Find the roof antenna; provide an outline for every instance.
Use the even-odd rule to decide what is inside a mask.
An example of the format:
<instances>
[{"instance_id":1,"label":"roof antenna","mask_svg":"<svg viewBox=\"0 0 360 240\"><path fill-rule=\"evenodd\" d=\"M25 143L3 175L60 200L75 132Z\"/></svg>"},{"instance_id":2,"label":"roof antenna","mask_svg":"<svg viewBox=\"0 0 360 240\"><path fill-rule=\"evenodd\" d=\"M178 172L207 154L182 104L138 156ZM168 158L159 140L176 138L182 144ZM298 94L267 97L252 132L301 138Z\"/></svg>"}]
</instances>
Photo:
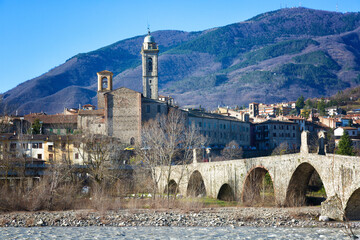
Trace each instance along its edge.
<instances>
[{"instance_id":1,"label":"roof antenna","mask_svg":"<svg viewBox=\"0 0 360 240\"><path fill-rule=\"evenodd\" d=\"M147 25L148 35L150 35L150 26L147 20Z\"/></svg>"}]
</instances>

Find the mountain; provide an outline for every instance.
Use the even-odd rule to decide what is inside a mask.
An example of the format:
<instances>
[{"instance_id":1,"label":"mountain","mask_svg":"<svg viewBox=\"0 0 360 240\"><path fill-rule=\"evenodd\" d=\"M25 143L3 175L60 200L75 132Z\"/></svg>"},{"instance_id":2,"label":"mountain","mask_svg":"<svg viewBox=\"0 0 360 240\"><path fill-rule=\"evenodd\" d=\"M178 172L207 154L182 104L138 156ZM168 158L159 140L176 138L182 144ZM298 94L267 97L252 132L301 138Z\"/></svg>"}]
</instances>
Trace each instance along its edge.
<instances>
[{"instance_id":1,"label":"mountain","mask_svg":"<svg viewBox=\"0 0 360 240\"><path fill-rule=\"evenodd\" d=\"M161 95L172 95L180 106L199 106L213 108L219 105L240 105L255 101L267 103L296 100L301 94L305 97L316 97L332 95L340 90L358 85L360 81L360 13L341 13L301 8L287 8L258 15L246 21L198 32L169 31L159 31L152 33L160 48L159 65L159 86ZM144 35L132 38L123 40L92 52L79 54L71 58L61 65L38 77L27 81L4 93L1 106L2 112L15 112L23 113L44 111L50 113L61 112L64 107L76 107L80 104L92 103L96 105L97 71L108 70L114 72L114 88L124 86L142 92L141 65L140 51Z\"/></svg>"}]
</instances>

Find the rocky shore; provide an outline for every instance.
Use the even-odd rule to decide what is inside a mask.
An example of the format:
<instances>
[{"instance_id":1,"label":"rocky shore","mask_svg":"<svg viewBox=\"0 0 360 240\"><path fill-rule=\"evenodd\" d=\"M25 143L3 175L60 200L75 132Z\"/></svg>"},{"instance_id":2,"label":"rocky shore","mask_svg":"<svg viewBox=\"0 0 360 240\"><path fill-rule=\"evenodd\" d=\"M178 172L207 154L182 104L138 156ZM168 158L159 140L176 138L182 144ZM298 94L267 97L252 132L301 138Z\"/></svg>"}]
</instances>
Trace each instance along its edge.
<instances>
[{"instance_id":1,"label":"rocky shore","mask_svg":"<svg viewBox=\"0 0 360 240\"><path fill-rule=\"evenodd\" d=\"M201 209L194 211L187 211L166 209L146 210L127 210L109 211L103 212L87 210L64 211L54 212L18 212L4 213L0 214L0 227L31 227L48 226L71 227L102 226L115 226L119 227L142 226L150 226L154 227L161 226L184 227L239 227L243 226L258 227L331 227L340 228L344 227L346 223L330 221L326 222L319 221L320 207L290 208L238 207L228 208L211 208ZM360 229L360 222L351 222L352 227Z\"/></svg>"}]
</instances>

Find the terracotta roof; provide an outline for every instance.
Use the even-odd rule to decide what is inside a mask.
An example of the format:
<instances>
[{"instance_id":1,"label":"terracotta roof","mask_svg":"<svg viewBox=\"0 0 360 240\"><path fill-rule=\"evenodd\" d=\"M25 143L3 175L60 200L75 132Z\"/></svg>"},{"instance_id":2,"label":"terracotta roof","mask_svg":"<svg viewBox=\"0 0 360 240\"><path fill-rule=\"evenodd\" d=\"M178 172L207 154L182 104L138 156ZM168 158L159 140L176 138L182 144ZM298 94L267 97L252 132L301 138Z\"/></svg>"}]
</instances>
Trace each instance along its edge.
<instances>
[{"instance_id":1,"label":"terracotta roof","mask_svg":"<svg viewBox=\"0 0 360 240\"><path fill-rule=\"evenodd\" d=\"M50 115L44 115L30 114L24 116L24 119L32 124L37 118L45 124L65 123L77 123L77 115L66 115L62 114Z\"/></svg>"},{"instance_id":2,"label":"terracotta roof","mask_svg":"<svg viewBox=\"0 0 360 240\"><path fill-rule=\"evenodd\" d=\"M257 125L260 124L298 124L293 122L293 121L284 120L280 121L279 120L275 120L269 119L271 120L267 120L263 122L256 123Z\"/></svg>"},{"instance_id":3,"label":"terracotta roof","mask_svg":"<svg viewBox=\"0 0 360 240\"><path fill-rule=\"evenodd\" d=\"M95 108L95 106L90 104L86 104L82 106L85 107L91 107Z\"/></svg>"},{"instance_id":4,"label":"terracotta roof","mask_svg":"<svg viewBox=\"0 0 360 240\"><path fill-rule=\"evenodd\" d=\"M288 117L284 117L286 118L290 120L290 119L299 120L305 120L305 118L296 116L286 116Z\"/></svg>"},{"instance_id":5,"label":"terracotta roof","mask_svg":"<svg viewBox=\"0 0 360 240\"><path fill-rule=\"evenodd\" d=\"M210 113L202 111L196 110L188 110L188 116L191 117L211 118L213 119L226 120L240 122L244 122L234 117L221 115L220 114Z\"/></svg>"},{"instance_id":6,"label":"terracotta roof","mask_svg":"<svg viewBox=\"0 0 360 240\"><path fill-rule=\"evenodd\" d=\"M29 135L31 134L26 134L20 135L12 133L3 133L1 134L0 135L0 141L3 140L20 140L18 139L25 140L41 140L45 141L49 136L47 135L39 134Z\"/></svg>"},{"instance_id":7,"label":"terracotta roof","mask_svg":"<svg viewBox=\"0 0 360 240\"><path fill-rule=\"evenodd\" d=\"M342 128L346 130L357 130L357 128L351 127L340 127L338 128Z\"/></svg>"},{"instance_id":8,"label":"terracotta roof","mask_svg":"<svg viewBox=\"0 0 360 240\"><path fill-rule=\"evenodd\" d=\"M99 109L97 110L79 110L79 115L104 115L104 109Z\"/></svg>"},{"instance_id":9,"label":"terracotta roof","mask_svg":"<svg viewBox=\"0 0 360 240\"><path fill-rule=\"evenodd\" d=\"M102 74L109 74L113 75L113 73L112 72L107 70L104 70L99 72L97 73L100 74L98 73Z\"/></svg>"}]
</instances>

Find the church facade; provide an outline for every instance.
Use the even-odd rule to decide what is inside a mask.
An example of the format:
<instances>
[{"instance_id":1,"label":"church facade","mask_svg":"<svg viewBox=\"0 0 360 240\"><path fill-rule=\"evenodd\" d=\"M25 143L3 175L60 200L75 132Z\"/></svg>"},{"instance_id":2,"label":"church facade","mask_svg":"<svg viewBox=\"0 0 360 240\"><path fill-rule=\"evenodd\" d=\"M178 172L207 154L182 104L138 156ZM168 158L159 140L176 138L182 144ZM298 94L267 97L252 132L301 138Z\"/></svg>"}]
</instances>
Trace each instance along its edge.
<instances>
[{"instance_id":1,"label":"church facade","mask_svg":"<svg viewBox=\"0 0 360 240\"><path fill-rule=\"evenodd\" d=\"M87 132L95 134L103 134L109 136L118 138L123 143L132 145L140 141L141 131L141 127L143 123L155 117L159 114L167 114L170 106L167 102L158 100L158 48L153 37L148 33L144 40L141 52L142 56L142 66L143 94L139 92L123 87L113 90L112 84L113 82L113 73L105 70L97 73L98 77L98 89L97 93L98 103L98 110L80 110L78 120L78 126L83 132Z\"/></svg>"}]
</instances>

